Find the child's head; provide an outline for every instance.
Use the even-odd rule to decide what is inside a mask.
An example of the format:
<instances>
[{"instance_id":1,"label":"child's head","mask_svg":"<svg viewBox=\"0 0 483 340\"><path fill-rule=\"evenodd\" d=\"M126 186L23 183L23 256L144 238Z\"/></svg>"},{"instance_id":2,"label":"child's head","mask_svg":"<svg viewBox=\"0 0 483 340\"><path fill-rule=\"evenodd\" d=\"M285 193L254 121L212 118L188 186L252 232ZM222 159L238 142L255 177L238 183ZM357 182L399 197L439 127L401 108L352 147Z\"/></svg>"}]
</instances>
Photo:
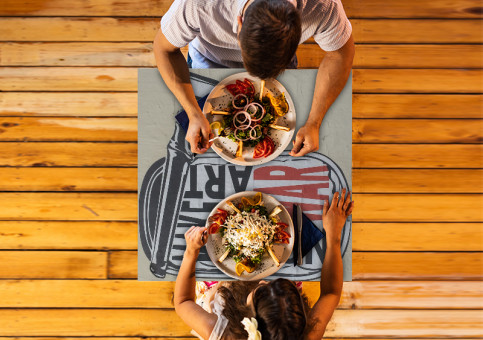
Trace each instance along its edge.
<instances>
[{"instance_id":1,"label":"child's head","mask_svg":"<svg viewBox=\"0 0 483 340\"><path fill-rule=\"evenodd\" d=\"M223 313L228 320L228 325L223 338L226 339L246 339L247 335L241 322L244 317L256 317L258 324L258 329L262 335L262 339L301 339L306 325L306 312L308 312L308 305L306 297L300 293L295 284L288 280L284 279L279 279L269 282L268 281L252 282L235 281L224 287L220 287L218 291L222 296L225 302L225 307Z\"/></svg>"},{"instance_id":2,"label":"child's head","mask_svg":"<svg viewBox=\"0 0 483 340\"><path fill-rule=\"evenodd\" d=\"M293 282L285 279L278 279L274 281L260 284L253 292L251 298L251 304L255 313L255 317L258 322L258 329L262 335L262 339L275 339L279 340L286 339L300 339L304 331L306 324L306 319L307 303ZM247 302L250 302L250 295Z\"/></svg>"}]
</instances>

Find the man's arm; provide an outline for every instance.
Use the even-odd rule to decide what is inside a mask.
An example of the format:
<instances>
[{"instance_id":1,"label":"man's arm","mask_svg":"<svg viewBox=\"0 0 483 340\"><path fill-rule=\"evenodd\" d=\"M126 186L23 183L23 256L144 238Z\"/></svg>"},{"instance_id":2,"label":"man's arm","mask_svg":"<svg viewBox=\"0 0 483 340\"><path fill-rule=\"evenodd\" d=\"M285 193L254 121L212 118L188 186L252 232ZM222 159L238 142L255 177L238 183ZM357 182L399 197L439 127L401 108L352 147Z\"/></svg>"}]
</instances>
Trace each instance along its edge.
<instances>
[{"instance_id":1,"label":"man's arm","mask_svg":"<svg viewBox=\"0 0 483 340\"><path fill-rule=\"evenodd\" d=\"M186 112L190 120L189 127L186 137L191 146L191 151L195 153L205 153L210 146L209 140L213 135L209 123L202 112L198 104L190 81L188 65L179 48L171 44L166 38L160 29L157 34L154 41L154 51L158 69L163 79L168 87L178 100Z\"/></svg>"},{"instance_id":2,"label":"man's arm","mask_svg":"<svg viewBox=\"0 0 483 340\"><path fill-rule=\"evenodd\" d=\"M176 312L184 322L204 338L208 340L217 320L217 316L204 310L204 309L195 303L195 286L196 282L195 273L195 269L196 261L198 257L200 249L206 242L207 238L205 234L207 228L191 227L185 234L187 246L179 272L176 281L174 295L174 304Z\"/></svg>"},{"instance_id":3,"label":"man's arm","mask_svg":"<svg viewBox=\"0 0 483 340\"><path fill-rule=\"evenodd\" d=\"M321 339L325 332L326 327L332 316L339 302L342 291L343 281L343 267L340 247L341 237L341 232L347 218L352 213L353 205L350 192L346 196L346 189L343 189L340 199L338 191L335 193L330 207L326 200L323 210L323 224L326 231L326 236L327 246L324 260L321 272L320 291L319 298L311 310L308 317L309 332L305 335L305 339Z\"/></svg>"},{"instance_id":4,"label":"man's arm","mask_svg":"<svg viewBox=\"0 0 483 340\"><path fill-rule=\"evenodd\" d=\"M351 34L351 36L344 46L338 50L327 53L320 65L318 70L312 104L309 116L304 126L300 128L296 136L293 148L289 154L297 157L319 149L319 130L323 119L327 111L344 87L349 76L352 66L354 54L354 42Z\"/></svg>"}]
</instances>

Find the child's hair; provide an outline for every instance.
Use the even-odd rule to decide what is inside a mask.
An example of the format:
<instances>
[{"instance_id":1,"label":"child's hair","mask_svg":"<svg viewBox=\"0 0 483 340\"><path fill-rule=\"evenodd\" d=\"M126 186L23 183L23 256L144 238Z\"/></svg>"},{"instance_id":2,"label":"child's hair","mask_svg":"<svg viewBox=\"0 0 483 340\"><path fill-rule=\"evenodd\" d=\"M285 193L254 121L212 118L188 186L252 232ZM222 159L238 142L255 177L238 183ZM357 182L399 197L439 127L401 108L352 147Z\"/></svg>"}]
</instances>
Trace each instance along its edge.
<instances>
[{"instance_id":1,"label":"child's hair","mask_svg":"<svg viewBox=\"0 0 483 340\"><path fill-rule=\"evenodd\" d=\"M306 314L309 308L307 298L299 292L295 285L291 281L284 279L278 279L267 284L259 286L259 282L244 282L240 281L232 282L226 286L222 286L218 290L225 302L223 314L228 320L228 324L222 339L246 339L248 335L241 323L244 317L255 317L258 322L258 329L262 335L262 339L272 339L276 340L293 339L301 339L303 335L306 324ZM257 288L253 295L253 304L255 311L255 316L252 309L246 304L247 296L256 288Z\"/></svg>"},{"instance_id":2,"label":"child's hair","mask_svg":"<svg viewBox=\"0 0 483 340\"><path fill-rule=\"evenodd\" d=\"M258 329L262 335L262 339L272 339L276 340L301 339L304 333L306 325L306 317L308 310L307 299L302 296L296 287L291 281L284 279L278 279L266 285L260 286L255 292L253 298L253 303L255 310L258 323Z\"/></svg>"}]
</instances>

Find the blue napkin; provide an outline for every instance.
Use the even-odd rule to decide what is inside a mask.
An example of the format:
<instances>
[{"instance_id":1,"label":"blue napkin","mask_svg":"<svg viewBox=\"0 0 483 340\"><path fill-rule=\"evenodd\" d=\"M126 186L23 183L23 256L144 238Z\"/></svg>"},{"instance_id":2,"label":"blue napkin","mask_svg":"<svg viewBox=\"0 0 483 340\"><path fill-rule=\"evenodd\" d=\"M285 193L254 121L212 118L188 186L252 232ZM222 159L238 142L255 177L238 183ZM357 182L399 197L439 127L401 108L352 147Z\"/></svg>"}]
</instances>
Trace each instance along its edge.
<instances>
[{"instance_id":1,"label":"blue napkin","mask_svg":"<svg viewBox=\"0 0 483 340\"><path fill-rule=\"evenodd\" d=\"M186 132L187 132L189 124L189 119L185 111L183 110L181 110L181 111L177 113L175 117L178 122L183 130ZM200 107L201 108L203 107L208 95L205 96L197 100L198 104Z\"/></svg>"},{"instance_id":2,"label":"blue napkin","mask_svg":"<svg viewBox=\"0 0 483 340\"><path fill-rule=\"evenodd\" d=\"M302 257L305 257L308 253L325 235L325 231L320 231L310 219L302 212L302 223L303 227L302 232L302 240L301 244L302 248ZM293 206L293 221L295 232L295 240L293 253L294 255L294 266L298 265L297 264L298 256L298 229L299 227L297 223L297 208L295 204Z\"/></svg>"}]
</instances>

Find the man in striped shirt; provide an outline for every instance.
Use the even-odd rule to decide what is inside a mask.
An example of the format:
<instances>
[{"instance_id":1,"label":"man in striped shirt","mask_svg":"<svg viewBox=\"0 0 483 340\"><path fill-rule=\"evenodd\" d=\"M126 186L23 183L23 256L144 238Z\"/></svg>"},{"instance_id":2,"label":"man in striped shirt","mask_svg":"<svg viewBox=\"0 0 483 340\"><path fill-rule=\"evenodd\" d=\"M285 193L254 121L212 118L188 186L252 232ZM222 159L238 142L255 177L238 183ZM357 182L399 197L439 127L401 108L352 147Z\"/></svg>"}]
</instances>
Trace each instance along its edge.
<instances>
[{"instance_id":1,"label":"man in striped shirt","mask_svg":"<svg viewBox=\"0 0 483 340\"><path fill-rule=\"evenodd\" d=\"M165 82L186 111L190 121L189 127L186 137L194 153L205 153L210 146L209 142L211 131L209 124L197 103L189 78L188 64L179 49L189 44L189 66L195 68L239 68L244 67L253 75L263 79L275 77L287 68L295 68L297 63L295 53L297 46L312 37L319 46L327 52L319 67L311 109L306 124L298 130L290 155L297 157L316 150L319 146L319 130L324 116L346 83L351 70L354 53L354 44L352 36L352 29L339 0L175 0L161 21L161 27L156 36L154 46L157 66Z\"/></svg>"}]
</instances>

